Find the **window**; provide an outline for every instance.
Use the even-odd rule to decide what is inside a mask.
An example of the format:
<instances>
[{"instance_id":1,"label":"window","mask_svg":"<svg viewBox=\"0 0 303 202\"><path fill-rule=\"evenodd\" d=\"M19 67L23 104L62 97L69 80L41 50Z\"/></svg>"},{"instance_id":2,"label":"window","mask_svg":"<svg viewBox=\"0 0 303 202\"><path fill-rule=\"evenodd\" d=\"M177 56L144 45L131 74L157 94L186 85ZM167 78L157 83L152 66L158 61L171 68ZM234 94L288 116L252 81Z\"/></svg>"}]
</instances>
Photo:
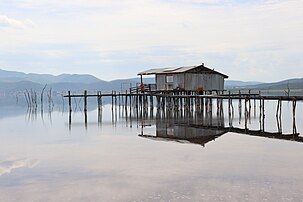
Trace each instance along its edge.
<instances>
[{"instance_id":1,"label":"window","mask_svg":"<svg viewBox=\"0 0 303 202\"><path fill-rule=\"evenodd\" d=\"M166 82L169 83L173 83L173 76L171 75L167 75L166 78Z\"/></svg>"}]
</instances>

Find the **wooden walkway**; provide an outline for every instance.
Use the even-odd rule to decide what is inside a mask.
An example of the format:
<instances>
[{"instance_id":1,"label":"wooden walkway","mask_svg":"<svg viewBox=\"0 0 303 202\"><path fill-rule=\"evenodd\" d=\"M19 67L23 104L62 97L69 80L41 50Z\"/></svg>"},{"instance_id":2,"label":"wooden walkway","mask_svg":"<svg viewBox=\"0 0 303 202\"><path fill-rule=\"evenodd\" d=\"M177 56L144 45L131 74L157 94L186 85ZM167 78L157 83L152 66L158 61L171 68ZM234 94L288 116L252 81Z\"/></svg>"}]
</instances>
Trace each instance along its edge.
<instances>
[{"instance_id":1,"label":"wooden walkway","mask_svg":"<svg viewBox=\"0 0 303 202\"><path fill-rule=\"evenodd\" d=\"M93 97L97 98L98 111L102 110L103 98L111 98L112 111L118 106L123 106L125 111L127 111L131 114L134 110L138 116L147 117L150 109L151 111L155 108L165 116L173 114L182 113L181 116L185 115L189 112L197 111L203 113L212 113L215 109L217 116L222 116L224 111L223 106L223 101L227 102L228 114L230 118L234 113L234 109L233 102L238 102L239 111L244 110L245 127L244 130L248 130L247 122L250 116L252 107L256 110L257 102L259 107L260 131L264 133L265 129L264 125L265 119L265 101L269 100L277 102L276 112L276 116L278 128L278 134L282 135L282 102L292 102L292 109L293 135L297 135L296 122L296 101L303 101L303 96L264 96L257 93L242 93L240 92L236 94L227 93L221 94L204 94L207 92L185 91L150 91L141 93L137 91L136 93L129 92L121 93L114 92L110 93L102 93L99 91L95 94L89 94L85 90L83 94L72 94L69 90L67 95L63 97L69 98L69 112L72 113L72 98L84 98L84 103L85 121L87 124L87 99Z\"/></svg>"}]
</instances>

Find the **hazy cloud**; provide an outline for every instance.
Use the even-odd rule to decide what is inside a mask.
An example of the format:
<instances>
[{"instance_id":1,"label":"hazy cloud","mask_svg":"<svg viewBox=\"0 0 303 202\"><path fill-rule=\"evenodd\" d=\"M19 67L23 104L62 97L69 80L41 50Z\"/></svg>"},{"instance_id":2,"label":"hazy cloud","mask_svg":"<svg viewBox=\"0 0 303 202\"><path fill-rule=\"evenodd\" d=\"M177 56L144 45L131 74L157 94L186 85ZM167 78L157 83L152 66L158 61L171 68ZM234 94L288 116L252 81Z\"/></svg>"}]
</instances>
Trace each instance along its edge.
<instances>
[{"instance_id":1,"label":"hazy cloud","mask_svg":"<svg viewBox=\"0 0 303 202\"><path fill-rule=\"evenodd\" d=\"M4 27L19 28L23 29L27 27L33 27L34 25L34 24L31 20L25 19L27 20L17 20L12 18L8 18L8 17L4 15L0 15L0 27Z\"/></svg>"},{"instance_id":2,"label":"hazy cloud","mask_svg":"<svg viewBox=\"0 0 303 202\"><path fill-rule=\"evenodd\" d=\"M113 79L119 77L116 70L127 75L136 75L137 71L157 65L157 66L190 65L203 62L220 70L228 75L233 79L250 79L254 80L267 79L283 79L296 76L303 65L302 59L298 60L298 56L302 55L303 49L299 44L303 44L303 1L299 0L286 1L280 0L258 0L254 1L232 0L124 0L120 1L96 0L43 0L39 1L31 0L12 0L12 5L0 9L9 11L9 15L0 17L0 27L24 27L25 21L16 19L31 19L36 23L35 29L26 29L21 33L13 28L6 32L0 32L0 62L12 70L23 70L27 72L40 69L41 72L59 74L63 72L72 73L92 73L102 79ZM259 73L270 67L280 71L274 71L270 78L266 77L261 78ZM101 74L110 67L113 72L105 75ZM49 47L35 48L42 44L49 44ZM61 48L60 44L70 44ZM21 49L27 54L20 54ZM289 71L283 70L286 65ZM155 54L155 46L157 52L162 54ZM256 78L249 78L252 74ZM104 78L110 75L113 78Z\"/></svg>"}]
</instances>

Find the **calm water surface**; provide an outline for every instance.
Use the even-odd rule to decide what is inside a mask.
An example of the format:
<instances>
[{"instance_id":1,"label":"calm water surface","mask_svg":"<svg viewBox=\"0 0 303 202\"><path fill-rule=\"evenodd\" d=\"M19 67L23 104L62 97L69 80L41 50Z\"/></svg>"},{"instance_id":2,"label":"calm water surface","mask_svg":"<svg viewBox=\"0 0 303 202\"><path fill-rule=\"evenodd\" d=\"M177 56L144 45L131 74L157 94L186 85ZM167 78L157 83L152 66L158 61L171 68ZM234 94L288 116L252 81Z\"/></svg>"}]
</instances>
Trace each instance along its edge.
<instances>
[{"instance_id":1,"label":"calm water surface","mask_svg":"<svg viewBox=\"0 0 303 202\"><path fill-rule=\"evenodd\" d=\"M72 122L70 126L68 113L57 111L43 113L43 118L40 111L35 115L26 114L26 110L21 109L19 115L12 114L10 109L0 111L0 201L303 201L303 142L290 141L225 132L216 131L213 137L193 142L171 138L166 138L178 133L187 137L204 136L211 131L189 128L185 124L175 126L173 121L150 119L143 121L135 118L126 120L120 112L113 121L110 106L104 106L102 116L102 122L98 123L97 110L89 111L88 116L88 123L85 127L83 112L79 111L72 113ZM266 129L273 132L277 130L275 115L276 106L269 102L266 109ZM283 132L292 133L291 103L283 105ZM303 104L298 101L296 122L298 132L303 133ZM259 118L252 115L248 128L259 129ZM243 126L243 116L241 121L236 114L233 120L233 126ZM225 114L223 124L228 126L228 118ZM161 135L166 134L161 138L154 138L151 136ZM147 127L142 128L142 124Z\"/></svg>"}]
</instances>

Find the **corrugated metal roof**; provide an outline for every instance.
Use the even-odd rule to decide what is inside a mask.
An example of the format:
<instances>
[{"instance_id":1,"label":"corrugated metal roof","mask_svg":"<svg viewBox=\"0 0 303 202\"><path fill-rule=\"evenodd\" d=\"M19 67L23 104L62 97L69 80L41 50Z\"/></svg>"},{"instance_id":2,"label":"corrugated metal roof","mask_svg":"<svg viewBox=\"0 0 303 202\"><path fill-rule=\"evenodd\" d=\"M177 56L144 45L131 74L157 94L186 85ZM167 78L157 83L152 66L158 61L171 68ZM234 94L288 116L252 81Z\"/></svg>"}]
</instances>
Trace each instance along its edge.
<instances>
[{"instance_id":1,"label":"corrugated metal roof","mask_svg":"<svg viewBox=\"0 0 303 202\"><path fill-rule=\"evenodd\" d=\"M178 73L182 73L190 70L197 67L198 66L185 66L183 67L179 67L175 68L177 67L172 68L174 67L162 68L157 68L148 70L138 73L138 75L144 75L159 74L163 74Z\"/></svg>"},{"instance_id":2,"label":"corrugated metal roof","mask_svg":"<svg viewBox=\"0 0 303 202\"><path fill-rule=\"evenodd\" d=\"M204 66L204 64L200 65L192 66L175 67L159 68L157 68L148 70L138 73L138 75L145 75L162 74L174 74L183 73L191 70L198 67L200 68L200 72L206 74L217 74L221 75L226 78L228 78L228 76L226 75Z\"/></svg>"},{"instance_id":3,"label":"corrugated metal roof","mask_svg":"<svg viewBox=\"0 0 303 202\"><path fill-rule=\"evenodd\" d=\"M181 73L186 72L199 66L184 66L182 67L176 68L171 72L174 73Z\"/></svg>"},{"instance_id":4,"label":"corrugated metal roof","mask_svg":"<svg viewBox=\"0 0 303 202\"><path fill-rule=\"evenodd\" d=\"M138 75L145 75L158 74L165 73L165 71L169 71L173 68L153 68L155 69L151 69L138 73Z\"/></svg>"}]
</instances>

